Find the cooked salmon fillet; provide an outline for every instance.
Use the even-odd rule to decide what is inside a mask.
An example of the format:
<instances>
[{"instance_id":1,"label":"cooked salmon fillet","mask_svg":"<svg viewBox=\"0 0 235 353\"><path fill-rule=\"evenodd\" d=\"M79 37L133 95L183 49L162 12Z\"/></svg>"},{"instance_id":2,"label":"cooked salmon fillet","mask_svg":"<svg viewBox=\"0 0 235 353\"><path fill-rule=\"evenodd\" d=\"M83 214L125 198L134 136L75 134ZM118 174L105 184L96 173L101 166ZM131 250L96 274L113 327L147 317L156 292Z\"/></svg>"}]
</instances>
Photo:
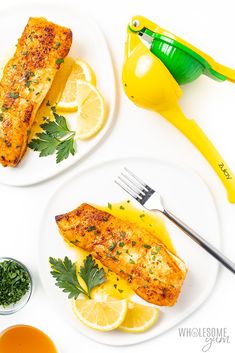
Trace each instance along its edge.
<instances>
[{"instance_id":1,"label":"cooked salmon fillet","mask_svg":"<svg viewBox=\"0 0 235 353\"><path fill-rule=\"evenodd\" d=\"M44 18L30 18L25 28L21 37L18 41L17 47L14 55L5 66L0 84L0 161L3 166L8 166L15 167L21 160L26 150L28 141L28 136L37 111L48 91L55 75L60 66L70 49L72 41L72 33L70 29L60 26L48 21Z\"/></svg>"},{"instance_id":2,"label":"cooked salmon fillet","mask_svg":"<svg viewBox=\"0 0 235 353\"><path fill-rule=\"evenodd\" d=\"M124 279L129 282L131 288L141 297L148 302L162 306L171 306L175 304L180 293L181 289L187 270L183 261L168 250L165 245L152 234L144 228L142 228L133 223L122 220L106 212L99 210L92 206L87 204L82 204L80 207L68 213L61 215L55 217L60 232L64 239L77 246L88 251L106 267L117 274Z\"/></svg>"}]
</instances>

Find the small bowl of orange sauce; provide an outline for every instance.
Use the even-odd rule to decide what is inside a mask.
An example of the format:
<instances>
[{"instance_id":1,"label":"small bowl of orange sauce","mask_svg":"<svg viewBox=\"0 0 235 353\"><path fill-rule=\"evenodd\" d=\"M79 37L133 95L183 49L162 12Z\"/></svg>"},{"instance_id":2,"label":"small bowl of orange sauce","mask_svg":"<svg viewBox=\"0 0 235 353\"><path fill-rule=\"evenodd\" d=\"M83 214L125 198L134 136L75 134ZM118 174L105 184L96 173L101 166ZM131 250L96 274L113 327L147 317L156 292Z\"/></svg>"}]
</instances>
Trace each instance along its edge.
<instances>
[{"instance_id":1,"label":"small bowl of orange sauce","mask_svg":"<svg viewBox=\"0 0 235 353\"><path fill-rule=\"evenodd\" d=\"M0 352L3 353L43 353L41 352L48 353L59 353L59 350L49 336L39 329L32 326L26 325L17 325L9 327L0 333Z\"/></svg>"}]
</instances>

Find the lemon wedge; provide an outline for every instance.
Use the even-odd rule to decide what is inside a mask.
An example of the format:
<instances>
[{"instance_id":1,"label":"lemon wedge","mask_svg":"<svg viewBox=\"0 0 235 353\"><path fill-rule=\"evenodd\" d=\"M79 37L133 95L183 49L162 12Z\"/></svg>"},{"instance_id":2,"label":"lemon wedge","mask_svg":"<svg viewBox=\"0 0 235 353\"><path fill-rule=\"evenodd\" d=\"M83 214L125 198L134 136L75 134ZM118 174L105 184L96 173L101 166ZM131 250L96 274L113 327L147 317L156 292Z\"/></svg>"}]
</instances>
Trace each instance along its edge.
<instances>
[{"instance_id":1,"label":"lemon wedge","mask_svg":"<svg viewBox=\"0 0 235 353\"><path fill-rule=\"evenodd\" d=\"M143 332L150 328L156 322L158 318L158 309L148 306L142 305L129 301L128 304L128 308L125 319L124 320L119 327L119 329L123 330L123 331L136 333L141 332Z\"/></svg>"},{"instance_id":2,"label":"lemon wedge","mask_svg":"<svg viewBox=\"0 0 235 353\"><path fill-rule=\"evenodd\" d=\"M116 329L122 323L125 318L127 310L127 300L120 300L113 298L108 297L108 298L102 300L88 299L80 299L74 300L73 304L73 308L74 312L80 321L90 328L95 329L101 331L110 331Z\"/></svg>"},{"instance_id":3,"label":"lemon wedge","mask_svg":"<svg viewBox=\"0 0 235 353\"><path fill-rule=\"evenodd\" d=\"M89 138L95 135L102 127L105 121L105 107L104 100L102 96L94 85L90 83L81 80L77 80L77 102L78 106L77 121L76 138L84 140Z\"/></svg>"},{"instance_id":4,"label":"lemon wedge","mask_svg":"<svg viewBox=\"0 0 235 353\"><path fill-rule=\"evenodd\" d=\"M79 59L75 60L70 74L68 78L64 89L60 100L57 106L57 109L69 112L72 112L77 111L78 107L77 98L77 82L78 80L82 80L93 84L94 86L96 83L96 78L94 73L90 66L85 62Z\"/></svg>"}]
</instances>

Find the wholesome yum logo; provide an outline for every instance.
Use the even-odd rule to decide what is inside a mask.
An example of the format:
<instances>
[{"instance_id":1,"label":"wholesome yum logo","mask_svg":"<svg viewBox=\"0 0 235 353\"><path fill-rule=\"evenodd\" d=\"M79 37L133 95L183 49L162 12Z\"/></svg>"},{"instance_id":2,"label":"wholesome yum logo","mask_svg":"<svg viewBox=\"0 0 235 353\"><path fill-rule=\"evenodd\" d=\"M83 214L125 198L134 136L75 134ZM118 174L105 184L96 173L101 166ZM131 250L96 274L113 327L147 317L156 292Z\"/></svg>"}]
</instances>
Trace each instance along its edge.
<instances>
[{"instance_id":1,"label":"wholesome yum logo","mask_svg":"<svg viewBox=\"0 0 235 353\"><path fill-rule=\"evenodd\" d=\"M195 338L202 338L204 339L204 343L202 347L202 352L208 352L211 348L213 344L230 344L230 338L227 332L227 328L198 328L194 327L196 328L178 328L179 335L180 337Z\"/></svg>"}]
</instances>

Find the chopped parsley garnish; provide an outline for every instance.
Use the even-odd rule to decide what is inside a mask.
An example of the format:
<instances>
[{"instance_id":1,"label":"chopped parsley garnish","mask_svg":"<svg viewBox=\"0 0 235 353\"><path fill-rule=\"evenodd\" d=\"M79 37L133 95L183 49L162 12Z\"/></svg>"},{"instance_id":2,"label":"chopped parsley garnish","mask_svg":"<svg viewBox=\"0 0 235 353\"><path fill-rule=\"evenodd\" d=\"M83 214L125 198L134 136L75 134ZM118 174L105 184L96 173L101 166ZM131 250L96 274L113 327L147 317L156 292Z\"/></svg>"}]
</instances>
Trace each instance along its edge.
<instances>
[{"instance_id":1,"label":"chopped parsley garnish","mask_svg":"<svg viewBox=\"0 0 235 353\"><path fill-rule=\"evenodd\" d=\"M26 70L25 74L24 75L25 80L29 80L30 77L35 76L34 72L30 71L31 70Z\"/></svg>"},{"instance_id":2,"label":"chopped parsley garnish","mask_svg":"<svg viewBox=\"0 0 235 353\"><path fill-rule=\"evenodd\" d=\"M59 65L64 62L64 59L63 58L59 58L56 60L56 64Z\"/></svg>"},{"instance_id":3,"label":"chopped parsley garnish","mask_svg":"<svg viewBox=\"0 0 235 353\"><path fill-rule=\"evenodd\" d=\"M136 244L136 241L132 241L131 244L132 242L132 246L133 248Z\"/></svg>"},{"instance_id":4,"label":"chopped parsley garnish","mask_svg":"<svg viewBox=\"0 0 235 353\"><path fill-rule=\"evenodd\" d=\"M108 203L108 207L111 211L112 207L112 204L110 203Z\"/></svg>"},{"instance_id":5,"label":"chopped parsley garnish","mask_svg":"<svg viewBox=\"0 0 235 353\"><path fill-rule=\"evenodd\" d=\"M89 226L89 228L88 226L86 230L89 232L96 230L96 226Z\"/></svg>"},{"instance_id":6,"label":"chopped parsley garnish","mask_svg":"<svg viewBox=\"0 0 235 353\"><path fill-rule=\"evenodd\" d=\"M74 240L70 240L70 243L74 245L78 244L79 242L80 244L80 241L76 239Z\"/></svg>"},{"instance_id":7,"label":"chopped parsley garnish","mask_svg":"<svg viewBox=\"0 0 235 353\"><path fill-rule=\"evenodd\" d=\"M160 244L159 246L155 247L155 251L156 253L160 252L161 248Z\"/></svg>"},{"instance_id":8,"label":"chopped parsley garnish","mask_svg":"<svg viewBox=\"0 0 235 353\"><path fill-rule=\"evenodd\" d=\"M31 84L31 82L33 81L29 80L25 82L25 86L29 88Z\"/></svg>"},{"instance_id":9,"label":"chopped parsley garnish","mask_svg":"<svg viewBox=\"0 0 235 353\"><path fill-rule=\"evenodd\" d=\"M30 51L25 51L22 53L24 56L28 56L29 52Z\"/></svg>"},{"instance_id":10,"label":"chopped parsley garnish","mask_svg":"<svg viewBox=\"0 0 235 353\"><path fill-rule=\"evenodd\" d=\"M49 260L52 269L51 274L56 280L56 284L59 288L63 289L63 292L68 293L68 297L76 299L81 293L91 299L91 293L92 289L106 281L105 273L103 268L99 269L98 265L93 259L91 255L88 255L84 261L83 266L80 267L80 271L78 273L84 281L86 286L81 285L78 279L77 274L76 267L76 263L72 263L72 261L67 257L64 258L64 260L50 257Z\"/></svg>"},{"instance_id":11,"label":"chopped parsley garnish","mask_svg":"<svg viewBox=\"0 0 235 353\"><path fill-rule=\"evenodd\" d=\"M135 264L135 261L133 259L129 259L129 263L131 264Z\"/></svg>"},{"instance_id":12,"label":"chopped parsley garnish","mask_svg":"<svg viewBox=\"0 0 235 353\"><path fill-rule=\"evenodd\" d=\"M35 32L36 31L32 31L29 35L29 38L32 43L33 40L33 35Z\"/></svg>"},{"instance_id":13,"label":"chopped parsley garnish","mask_svg":"<svg viewBox=\"0 0 235 353\"><path fill-rule=\"evenodd\" d=\"M120 247L124 247L125 243L124 245L124 242L120 242L119 245Z\"/></svg>"},{"instance_id":14,"label":"chopped parsley garnish","mask_svg":"<svg viewBox=\"0 0 235 353\"><path fill-rule=\"evenodd\" d=\"M121 210L125 210L124 206L121 205L120 208Z\"/></svg>"},{"instance_id":15,"label":"chopped parsley garnish","mask_svg":"<svg viewBox=\"0 0 235 353\"><path fill-rule=\"evenodd\" d=\"M151 247L151 246L147 244L143 244L143 247L147 249L150 249Z\"/></svg>"},{"instance_id":16,"label":"chopped parsley garnish","mask_svg":"<svg viewBox=\"0 0 235 353\"><path fill-rule=\"evenodd\" d=\"M56 42L55 45L55 47L53 48L58 49L61 45L61 43L60 42Z\"/></svg>"},{"instance_id":17,"label":"chopped parsley garnish","mask_svg":"<svg viewBox=\"0 0 235 353\"><path fill-rule=\"evenodd\" d=\"M30 287L30 278L28 273L21 265L16 262L12 260L6 260L0 263L0 305L4 307L8 307L9 305L17 303L22 297L26 294Z\"/></svg>"},{"instance_id":18,"label":"chopped parsley garnish","mask_svg":"<svg viewBox=\"0 0 235 353\"><path fill-rule=\"evenodd\" d=\"M17 92L9 92L9 97L13 99L17 99L19 97L19 93Z\"/></svg>"},{"instance_id":19,"label":"chopped parsley garnish","mask_svg":"<svg viewBox=\"0 0 235 353\"><path fill-rule=\"evenodd\" d=\"M109 247L108 249L111 251L114 250L117 245L117 242L113 242Z\"/></svg>"},{"instance_id":20,"label":"chopped parsley garnish","mask_svg":"<svg viewBox=\"0 0 235 353\"><path fill-rule=\"evenodd\" d=\"M47 121L39 126L45 131L36 134L37 138L36 139L32 139L28 146L35 151L40 151L39 157L44 157L56 153L56 164L68 158L70 154L75 155L74 142L75 131L69 130L66 120L63 116L56 113L55 107L51 107L55 120L53 121Z\"/></svg>"}]
</instances>

